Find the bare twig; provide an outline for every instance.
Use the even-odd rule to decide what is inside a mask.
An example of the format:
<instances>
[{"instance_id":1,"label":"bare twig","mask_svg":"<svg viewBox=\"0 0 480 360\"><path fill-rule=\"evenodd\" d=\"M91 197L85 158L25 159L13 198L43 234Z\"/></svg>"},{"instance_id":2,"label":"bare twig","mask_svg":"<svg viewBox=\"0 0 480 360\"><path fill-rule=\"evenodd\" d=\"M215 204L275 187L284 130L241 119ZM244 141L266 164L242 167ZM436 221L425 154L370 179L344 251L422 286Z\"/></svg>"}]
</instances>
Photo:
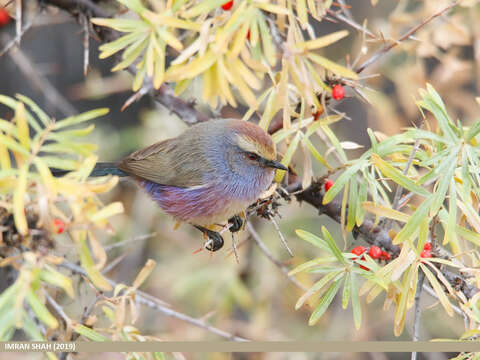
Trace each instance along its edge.
<instances>
[{"instance_id":1,"label":"bare twig","mask_svg":"<svg viewBox=\"0 0 480 360\"><path fill-rule=\"evenodd\" d=\"M293 253L289 247L287 242L283 234L280 229L278 224L272 216L269 220L271 221L276 230L283 245L286 249L290 256L292 257L294 256Z\"/></svg>"},{"instance_id":2,"label":"bare twig","mask_svg":"<svg viewBox=\"0 0 480 360\"><path fill-rule=\"evenodd\" d=\"M22 34L22 17L23 19L22 12L22 0L18 0L15 2L16 6L15 10L16 14L16 25L15 23L16 29L16 36L15 38L17 46L21 46L20 45Z\"/></svg>"},{"instance_id":3,"label":"bare twig","mask_svg":"<svg viewBox=\"0 0 480 360\"><path fill-rule=\"evenodd\" d=\"M153 233L141 235L137 236L132 239L129 239L118 242L108 245L104 246L104 251L109 251L113 249L118 247L122 247L128 244L135 243L154 237L158 233L154 232Z\"/></svg>"},{"instance_id":4,"label":"bare twig","mask_svg":"<svg viewBox=\"0 0 480 360\"><path fill-rule=\"evenodd\" d=\"M307 291L308 289L294 278L293 276L289 275L289 269L283 264L273 256L267 247L261 239L259 235L253 227L250 222L247 222L246 227L250 235L255 242L259 248L270 261L276 266L280 269L280 270L287 278L290 281L296 286L302 290Z\"/></svg>"},{"instance_id":5,"label":"bare twig","mask_svg":"<svg viewBox=\"0 0 480 360\"><path fill-rule=\"evenodd\" d=\"M247 339L237 336L207 324L203 321L179 312L167 307L163 301L151 295L137 289L135 293L136 294L135 299L137 303L142 304L171 317L184 321L193 325L204 329L221 337L234 341L248 341ZM87 277L85 270L81 267L69 262L65 261L59 265L77 274ZM118 283L110 279L106 280L114 287L118 285Z\"/></svg>"},{"instance_id":6,"label":"bare twig","mask_svg":"<svg viewBox=\"0 0 480 360\"><path fill-rule=\"evenodd\" d=\"M82 15L81 20L83 24L84 29L83 30L83 38L84 58L84 76L86 76L88 72L89 62L89 45L90 47L89 40L89 21L87 17Z\"/></svg>"},{"instance_id":7,"label":"bare twig","mask_svg":"<svg viewBox=\"0 0 480 360\"><path fill-rule=\"evenodd\" d=\"M0 49L0 57L4 55L6 53L13 47L18 44L20 38L31 28L34 23L36 16L35 14L34 16L25 23L23 28L21 30L15 37L15 38L9 40L5 45L1 51Z\"/></svg>"},{"instance_id":8,"label":"bare twig","mask_svg":"<svg viewBox=\"0 0 480 360\"><path fill-rule=\"evenodd\" d=\"M406 39L413 35L417 31L437 17L443 14L452 8L459 4L460 0L458 0L453 3L435 13L420 23L409 30L397 40L392 42L388 45L386 45L374 54L362 64L354 70L358 73L361 73L366 68L371 65L382 57L392 49Z\"/></svg>"},{"instance_id":9,"label":"bare twig","mask_svg":"<svg viewBox=\"0 0 480 360\"><path fill-rule=\"evenodd\" d=\"M60 305L47 293L49 292L44 291L44 295L47 301L52 307L59 316L61 317L67 327L72 322L71 320Z\"/></svg>"},{"instance_id":10,"label":"bare twig","mask_svg":"<svg viewBox=\"0 0 480 360\"><path fill-rule=\"evenodd\" d=\"M421 293L423 289L423 286L425 275L423 271L419 271L418 278L417 287L414 300L415 308L414 318L413 331L413 336L412 341L418 341L419 337L419 330L421 314L421 310L420 303ZM412 352L411 356L411 360L417 360L417 352Z\"/></svg>"}]
</instances>

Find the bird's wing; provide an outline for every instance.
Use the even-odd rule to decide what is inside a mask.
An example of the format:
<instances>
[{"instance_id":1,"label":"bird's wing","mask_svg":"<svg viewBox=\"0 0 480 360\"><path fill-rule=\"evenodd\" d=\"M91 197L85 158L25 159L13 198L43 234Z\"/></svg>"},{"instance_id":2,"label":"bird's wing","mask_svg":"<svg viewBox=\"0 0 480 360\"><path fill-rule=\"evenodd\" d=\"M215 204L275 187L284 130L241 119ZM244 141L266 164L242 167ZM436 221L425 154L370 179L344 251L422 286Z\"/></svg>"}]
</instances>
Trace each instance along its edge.
<instances>
[{"instance_id":1,"label":"bird's wing","mask_svg":"<svg viewBox=\"0 0 480 360\"><path fill-rule=\"evenodd\" d=\"M154 144L133 153L119 162L118 168L131 175L160 184L181 187L188 187L204 185L202 177L201 163L191 153L185 154L178 150L177 139L169 139Z\"/></svg>"}]
</instances>

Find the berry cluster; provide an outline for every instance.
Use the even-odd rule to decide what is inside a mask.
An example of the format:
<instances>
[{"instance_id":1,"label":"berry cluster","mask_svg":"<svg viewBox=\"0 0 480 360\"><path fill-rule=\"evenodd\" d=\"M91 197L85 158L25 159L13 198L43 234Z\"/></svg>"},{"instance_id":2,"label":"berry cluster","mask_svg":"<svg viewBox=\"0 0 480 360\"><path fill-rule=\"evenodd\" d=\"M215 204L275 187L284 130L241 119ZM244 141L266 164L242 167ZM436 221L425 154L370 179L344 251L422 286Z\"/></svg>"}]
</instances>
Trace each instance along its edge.
<instances>
[{"instance_id":1,"label":"berry cluster","mask_svg":"<svg viewBox=\"0 0 480 360\"><path fill-rule=\"evenodd\" d=\"M373 259L388 261L391 259L391 255L387 252L380 249L380 247L374 245L369 248L365 248L364 246L358 246L354 247L351 251L352 254L357 255L357 259L361 256L360 260L365 260L365 258L364 253L368 251L368 255ZM369 271L370 269L360 264L360 268L365 269L363 270Z\"/></svg>"}]
</instances>

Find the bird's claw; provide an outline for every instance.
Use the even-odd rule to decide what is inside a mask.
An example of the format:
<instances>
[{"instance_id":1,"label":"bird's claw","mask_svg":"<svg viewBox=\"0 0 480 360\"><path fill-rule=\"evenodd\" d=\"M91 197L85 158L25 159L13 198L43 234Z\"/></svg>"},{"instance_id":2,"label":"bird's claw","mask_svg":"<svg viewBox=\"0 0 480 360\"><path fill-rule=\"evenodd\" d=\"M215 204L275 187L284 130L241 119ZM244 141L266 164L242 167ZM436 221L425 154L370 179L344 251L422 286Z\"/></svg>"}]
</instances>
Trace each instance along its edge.
<instances>
[{"instance_id":1,"label":"bird's claw","mask_svg":"<svg viewBox=\"0 0 480 360\"><path fill-rule=\"evenodd\" d=\"M209 230L208 230L204 233L206 233L209 239L205 244L205 248L209 251L214 252L219 250L223 247L224 243L224 242L223 238L221 234L217 232Z\"/></svg>"},{"instance_id":2,"label":"bird's claw","mask_svg":"<svg viewBox=\"0 0 480 360\"><path fill-rule=\"evenodd\" d=\"M228 222L228 223L232 224L229 229L231 233L237 232L241 230L243 225L243 221L241 217L239 215L235 215L229 219Z\"/></svg>"}]
</instances>

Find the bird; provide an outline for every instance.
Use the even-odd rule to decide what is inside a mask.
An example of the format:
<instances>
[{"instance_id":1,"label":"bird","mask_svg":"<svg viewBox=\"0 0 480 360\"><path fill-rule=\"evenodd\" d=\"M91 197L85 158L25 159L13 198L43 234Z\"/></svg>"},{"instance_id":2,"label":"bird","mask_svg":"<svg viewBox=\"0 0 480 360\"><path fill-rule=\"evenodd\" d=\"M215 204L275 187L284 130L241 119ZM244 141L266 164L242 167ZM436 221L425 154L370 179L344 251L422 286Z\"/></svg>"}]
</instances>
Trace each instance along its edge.
<instances>
[{"instance_id":1,"label":"bird","mask_svg":"<svg viewBox=\"0 0 480 360\"><path fill-rule=\"evenodd\" d=\"M267 132L254 123L237 119L214 119L191 126L177 137L158 142L132 153L116 163L97 163L89 176L104 176L109 174L133 178L150 196L164 212L170 215L179 222L186 222L196 227L212 240L207 250L214 251L219 250L223 245L223 238L219 233L211 230L212 225L231 221L238 230L239 214L258 199L272 184L276 169L288 170L286 166L276 160L276 151L274 142Z\"/></svg>"}]
</instances>

